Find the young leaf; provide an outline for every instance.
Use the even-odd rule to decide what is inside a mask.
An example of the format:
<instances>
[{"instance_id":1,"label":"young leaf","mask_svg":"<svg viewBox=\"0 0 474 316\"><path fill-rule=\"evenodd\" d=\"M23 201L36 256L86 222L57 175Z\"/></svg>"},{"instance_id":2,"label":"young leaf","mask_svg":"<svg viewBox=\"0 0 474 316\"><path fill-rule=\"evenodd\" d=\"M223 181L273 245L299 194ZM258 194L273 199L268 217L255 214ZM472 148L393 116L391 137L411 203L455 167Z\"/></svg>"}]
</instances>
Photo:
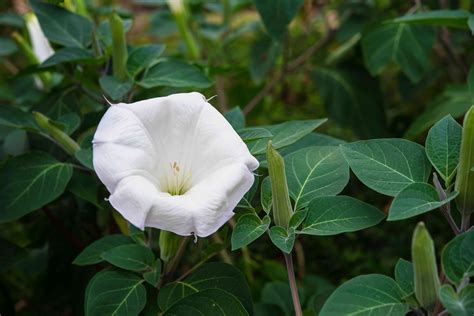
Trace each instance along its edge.
<instances>
[{"instance_id":1,"label":"young leaf","mask_svg":"<svg viewBox=\"0 0 474 316\"><path fill-rule=\"evenodd\" d=\"M286 173L291 196L294 201L294 208L297 210L306 207L314 197L336 195L340 193L347 184L349 180L349 167L340 150L338 147L309 147L297 151L285 157Z\"/></svg>"},{"instance_id":2,"label":"young leaf","mask_svg":"<svg viewBox=\"0 0 474 316\"><path fill-rule=\"evenodd\" d=\"M84 304L85 316L116 315L138 315L143 309L146 303L146 290L143 284L144 280L138 276L129 272L106 269L101 271L94 276L89 283L86 289Z\"/></svg>"},{"instance_id":3,"label":"young leaf","mask_svg":"<svg viewBox=\"0 0 474 316\"><path fill-rule=\"evenodd\" d=\"M158 304L162 311L166 311L179 303L182 299L194 294L210 289L217 289L222 293L229 293L239 301L250 314L252 310L252 300L250 290L242 273L232 266L222 263L209 263L205 264L199 268L184 280L177 282L169 283L160 290L158 296ZM184 301L187 302L192 299Z\"/></svg>"},{"instance_id":4,"label":"young leaf","mask_svg":"<svg viewBox=\"0 0 474 316\"><path fill-rule=\"evenodd\" d=\"M334 291L325 303L319 315L324 316L355 315L380 315L403 316L409 311L409 306L403 302L404 293L393 279L383 275L372 274L370 275L364 275L356 277L348 281Z\"/></svg>"},{"instance_id":5,"label":"young leaf","mask_svg":"<svg viewBox=\"0 0 474 316\"><path fill-rule=\"evenodd\" d=\"M457 236L447 244L443 250L441 258L443 270L447 278L453 283L458 284L463 279L464 275L470 276L474 276L474 231L472 230Z\"/></svg>"},{"instance_id":6,"label":"young leaf","mask_svg":"<svg viewBox=\"0 0 474 316\"><path fill-rule=\"evenodd\" d=\"M136 244L131 244L127 245L123 245L109 249L102 253L101 257L106 261L113 265L126 270L135 271L142 271L153 268L152 267L155 259L153 253L148 247Z\"/></svg>"},{"instance_id":7,"label":"young leaf","mask_svg":"<svg viewBox=\"0 0 474 316\"><path fill-rule=\"evenodd\" d=\"M256 0L255 3L257 9L268 32L271 36L280 41L286 32L286 28L298 11L303 4L305 0Z\"/></svg>"},{"instance_id":8,"label":"young leaf","mask_svg":"<svg viewBox=\"0 0 474 316\"><path fill-rule=\"evenodd\" d=\"M413 82L418 82L423 76L429 65L429 58L435 38L435 34L431 28L400 23L385 23L371 30L364 35L361 43L364 55L365 62L372 75L379 75L390 62L395 62L409 78Z\"/></svg>"},{"instance_id":9,"label":"young leaf","mask_svg":"<svg viewBox=\"0 0 474 316\"><path fill-rule=\"evenodd\" d=\"M397 194L390 207L388 219L390 221L400 220L416 216L436 209L448 203L455 198L459 194L456 191L452 192L445 200L441 201L436 190L432 185L425 183L414 183L409 185Z\"/></svg>"},{"instance_id":10,"label":"young leaf","mask_svg":"<svg viewBox=\"0 0 474 316\"><path fill-rule=\"evenodd\" d=\"M455 292L451 285L443 285L440 290L439 295L440 300L443 305L452 316L470 316L474 315L474 284L469 284L465 287L458 293Z\"/></svg>"},{"instance_id":11,"label":"young leaf","mask_svg":"<svg viewBox=\"0 0 474 316\"><path fill-rule=\"evenodd\" d=\"M454 175L459 162L459 155L461 144L462 127L449 115L447 115L433 126L429 131L426 141L426 153L428 158L437 171L446 182L446 187L448 187Z\"/></svg>"},{"instance_id":12,"label":"young leaf","mask_svg":"<svg viewBox=\"0 0 474 316\"><path fill-rule=\"evenodd\" d=\"M267 129L259 127L248 127L239 130L238 133L242 140L247 143L248 142L266 138L266 139L271 138L274 136Z\"/></svg>"},{"instance_id":13,"label":"young leaf","mask_svg":"<svg viewBox=\"0 0 474 316\"><path fill-rule=\"evenodd\" d=\"M36 152L16 157L8 160L1 170L0 177L0 182L3 186L0 192L0 205L2 205L2 212L0 212L0 222L8 222L19 218L31 212L40 208L58 198L64 191L72 175L72 167L70 164L62 163L45 153Z\"/></svg>"},{"instance_id":14,"label":"young leaf","mask_svg":"<svg viewBox=\"0 0 474 316\"><path fill-rule=\"evenodd\" d=\"M93 28L92 22L88 19L80 15L75 14L59 6L54 5L42 2L38 0L30 0L30 4L37 16L46 37L53 42L68 47L73 47L86 48L92 40Z\"/></svg>"},{"instance_id":15,"label":"young leaf","mask_svg":"<svg viewBox=\"0 0 474 316\"><path fill-rule=\"evenodd\" d=\"M138 84L145 88L152 88L160 86L164 86L180 88L190 87L197 88L205 88L209 87L213 84L211 80L198 69L198 68L183 61L170 59L168 60L163 60L156 65L149 69L145 76Z\"/></svg>"},{"instance_id":16,"label":"young leaf","mask_svg":"<svg viewBox=\"0 0 474 316\"><path fill-rule=\"evenodd\" d=\"M406 293L406 296L412 295L414 292L414 277L413 264L409 261L403 259L399 259L395 267L395 279L398 284L402 290Z\"/></svg>"},{"instance_id":17,"label":"young leaf","mask_svg":"<svg viewBox=\"0 0 474 316\"><path fill-rule=\"evenodd\" d=\"M352 170L361 181L370 188L380 193L390 196L395 196L406 186L415 182L426 182L429 176L431 170L431 166L426 156L424 149L421 145L402 139L371 139L373 140L360 141L344 145L342 145L342 151Z\"/></svg>"},{"instance_id":18,"label":"young leaf","mask_svg":"<svg viewBox=\"0 0 474 316\"><path fill-rule=\"evenodd\" d=\"M270 178L266 177L262 182L261 187L261 193L260 198L262 207L266 214L269 214L271 210L272 206L272 195Z\"/></svg>"},{"instance_id":19,"label":"young leaf","mask_svg":"<svg viewBox=\"0 0 474 316\"><path fill-rule=\"evenodd\" d=\"M80 266L87 265L95 264L104 261L101 255L110 249L124 245L133 244L135 243L130 237L123 235L109 235L95 241L89 245L77 256L73 262L73 264L80 265Z\"/></svg>"},{"instance_id":20,"label":"young leaf","mask_svg":"<svg viewBox=\"0 0 474 316\"><path fill-rule=\"evenodd\" d=\"M304 234L321 236L334 235L342 233L355 231L367 228L376 225L384 218L384 214L375 207L371 205L351 197L345 196L329 196L327 197L317 197L311 201L308 207L308 215L303 223L303 227L299 233Z\"/></svg>"},{"instance_id":21,"label":"young leaf","mask_svg":"<svg viewBox=\"0 0 474 316\"><path fill-rule=\"evenodd\" d=\"M292 250L294 245L295 239L295 230L291 227L287 229L283 227L279 226L274 226L270 228L269 234L270 238L274 245L278 247L282 252L289 254Z\"/></svg>"},{"instance_id":22,"label":"young leaf","mask_svg":"<svg viewBox=\"0 0 474 316\"><path fill-rule=\"evenodd\" d=\"M268 228L270 224L270 218L267 216L264 217L263 222L256 214L250 213L252 214L246 214L241 216L238 221L233 231L231 241L232 247L232 251L236 250L251 243L265 233Z\"/></svg>"},{"instance_id":23,"label":"young leaf","mask_svg":"<svg viewBox=\"0 0 474 316\"><path fill-rule=\"evenodd\" d=\"M244 307L241 302L238 301L236 297L229 293L216 288L217 289L209 289L198 292L185 297L177 302L164 312L163 316L186 315L197 315L195 314L210 316L234 315L239 316L248 316L249 312Z\"/></svg>"}]
</instances>

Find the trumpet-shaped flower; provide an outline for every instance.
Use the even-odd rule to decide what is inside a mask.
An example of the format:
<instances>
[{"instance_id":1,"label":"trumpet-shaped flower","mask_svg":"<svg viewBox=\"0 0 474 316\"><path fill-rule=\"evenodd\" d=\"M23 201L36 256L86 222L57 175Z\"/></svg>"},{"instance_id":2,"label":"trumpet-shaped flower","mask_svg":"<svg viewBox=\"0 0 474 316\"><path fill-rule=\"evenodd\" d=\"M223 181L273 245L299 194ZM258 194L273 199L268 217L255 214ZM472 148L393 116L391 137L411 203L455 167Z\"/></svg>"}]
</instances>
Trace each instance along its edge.
<instances>
[{"instance_id":1,"label":"trumpet-shaped flower","mask_svg":"<svg viewBox=\"0 0 474 316\"><path fill-rule=\"evenodd\" d=\"M48 40L45 36L42 30L38 20L34 13L29 13L25 15L26 24L32 46L33 51L37 58L40 64L54 54L54 51L50 44Z\"/></svg>"},{"instance_id":2,"label":"trumpet-shaped flower","mask_svg":"<svg viewBox=\"0 0 474 316\"><path fill-rule=\"evenodd\" d=\"M121 103L111 106L102 119L94 136L93 145L93 157L94 169L111 194L109 200L113 207L137 228L153 227L173 232L180 235L195 235L205 237L213 233L232 217L234 209L242 197L250 188L254 181L253 171L258 167L258 162L249 152L245 144L225 119L201 94L193 92L160 97L129 104Z\"/></svg>"}]
</instances>

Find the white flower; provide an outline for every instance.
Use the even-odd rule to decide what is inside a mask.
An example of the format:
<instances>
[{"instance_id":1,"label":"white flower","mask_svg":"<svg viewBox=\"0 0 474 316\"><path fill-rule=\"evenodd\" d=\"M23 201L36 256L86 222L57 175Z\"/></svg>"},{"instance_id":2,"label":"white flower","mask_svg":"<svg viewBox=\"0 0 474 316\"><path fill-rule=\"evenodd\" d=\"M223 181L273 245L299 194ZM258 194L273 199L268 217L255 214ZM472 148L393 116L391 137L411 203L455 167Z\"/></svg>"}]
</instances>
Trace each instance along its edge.
<instances>
[{"instance_id":1,"label":"white flower","mask_svg":"<svg viewBox=\"0 0 474 316\"><path fill-rule=\"evenodd\" d=\"M32 13L29 13L25 15L26 24L32 46L33 51L41 64L44 61L54 54L54 51L49 42L45 36L42 30L36 15Z\"/></svg>"},{"instance_id":2,"label":"white flower","mask_svg":"<svg viewBox=\"0 0 474 316\"><path fill-rule=\"evenodd\" d=\"M201 94L193 92L150 99L130 104L121 103L111 106L102 119L94 136L93 145L93 164L96 172L111 194L110 203L129 221L138 228L153 227L173 232L180 235L196 234L201 237L205 237L213 233L233 216L233 210L243 196L250 188L255 180L252 171L258 167L258 162L249 152L245 144L225 119Z\"/></svg>"}]
</instances>

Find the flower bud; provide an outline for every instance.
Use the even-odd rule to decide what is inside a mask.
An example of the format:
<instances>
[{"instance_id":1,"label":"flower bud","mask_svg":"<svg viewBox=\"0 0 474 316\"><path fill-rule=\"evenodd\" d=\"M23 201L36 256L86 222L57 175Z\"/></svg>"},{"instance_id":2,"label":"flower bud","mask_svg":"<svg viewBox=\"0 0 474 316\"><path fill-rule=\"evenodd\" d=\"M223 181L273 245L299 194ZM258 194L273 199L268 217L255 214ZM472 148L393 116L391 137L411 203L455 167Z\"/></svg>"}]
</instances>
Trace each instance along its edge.
<instances>
[{"instance_id":1,"label":"flower bud","mask_svg":"<svg viewBox=\"0 0 474 316\"><path fill-rule=\"evenodd\" d=\"M165 262L167 262L176 254L179 247L181 238L180 236L168 231L162 230L161 229L159 238L160 258Z\"/></svg>"},{"instance_id":2,"label":"flower bud","mask_svg":"<svg viewBox=\"0 0 474 316\"><path fill-rule=\"evenodd\" d=\"M269 140L267 147L267 160L270 179L271 184L272 198L273 218L276 225L287 228L293 212L290 200L286 177L284 161L282 157L272 146L272 142Z\"/></svg>"},{"instance_id":3,"label":"flower bud","mask_svg":"<svg viewBox=\"0 0 474 316\"><path fill-rule=\"evenodd\" d=\"M456 204L461 214L469 214L474 212L474 106L471 106L464 118L460 154L460 159L458 167L455 185L455 190L459 192L459 194L456 199Z\"/></svg>"},{"instance_id":4,"label":"flower bud","mask_svg":"<svg viewBox=\"0 0 474 316\"><path fill-rule=\"evenodd\" d=\"M60 146L68 153L72 155L81 148L71 137L70 137L57 126L46 116L38 112L33 112L34 117L38 125L44 133L45 133Z\"/></svg>"},{"instance_id":5,"label":"flower bud","mask_svg":"<svg viewBox=\"0 0 474 316\"><path fill-rule=\"evenodd\" d=\"M194 60L198 59L200 55L200 51L199 46L190 29L188 23L188 17L187 8L185 0L167 0L168 5L173 15L181 36L185 42L187 48L188 54L190 59Z\"/></svg>"},{"instance_id":6,"label":"flower bud","mask_svg":"<svg viewBox=\"0 0 474 316\"><path fill-rule=\"evenodd\" d=\"M411 251L414 270L414 280L415 296L421 306L427 310L430 310L435 304L437 300L437 295L440 285L433 241L423 222L420 222L415 229L412 240L412 247Z\"/></svg>"},{"instance_id":7,"label":"flower bud","mask_svg":"<svg viewBox=\"0 0 474 316\"><path fill-rule=\"evenodd\" d=\"M113 47L112 51L113 73L114 77L121 81L127 80L127 74L126 67L128 56L125 34L125 30L122 19L120 18L118 14L114 12L110 15L109 20L112 36Z\"/></svg>"}]
</instances>

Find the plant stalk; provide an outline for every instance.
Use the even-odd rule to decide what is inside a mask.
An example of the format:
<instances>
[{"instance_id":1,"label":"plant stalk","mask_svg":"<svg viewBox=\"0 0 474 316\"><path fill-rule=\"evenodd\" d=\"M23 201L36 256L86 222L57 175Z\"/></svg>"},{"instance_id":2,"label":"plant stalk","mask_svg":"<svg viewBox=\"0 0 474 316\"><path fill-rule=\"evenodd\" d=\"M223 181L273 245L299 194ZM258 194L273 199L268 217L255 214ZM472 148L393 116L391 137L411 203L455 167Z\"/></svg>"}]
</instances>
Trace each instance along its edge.
<instances>
[{"instance_id":1,"label":"plant stalk","mask_svg":"<svg viewBox=\"0 0 474 316\"><path fill-rule=\"evenodd\" d=\"M294 269L292 257L292 253L288 254L284 253L285 260L288 274L289 283L291 291L292 298L295 311L295 316L303 316L302 311L298 293L297 285L296 282Z\"/></svg>"}]
</instances>

